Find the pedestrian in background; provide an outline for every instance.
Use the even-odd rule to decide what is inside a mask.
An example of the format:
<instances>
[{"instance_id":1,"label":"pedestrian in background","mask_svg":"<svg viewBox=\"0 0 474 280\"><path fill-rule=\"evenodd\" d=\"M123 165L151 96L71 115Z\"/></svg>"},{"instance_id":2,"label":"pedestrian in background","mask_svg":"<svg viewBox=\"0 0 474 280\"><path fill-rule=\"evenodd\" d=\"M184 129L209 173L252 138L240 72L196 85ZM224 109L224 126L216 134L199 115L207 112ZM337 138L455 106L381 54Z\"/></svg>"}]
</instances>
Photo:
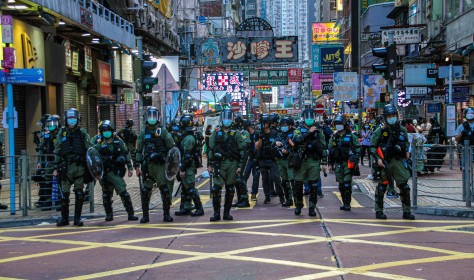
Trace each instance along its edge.
<instances>
[{"instance_id":1,"label":"pedestrian in background","mask_svg":"<svg viewBox=\"0 0 474 280\"><path fill-rule=\"evenodd\" d=\"M371 161L370 152L370 140L372 136L373 131L370 128L368 123L366 123L362 129L361 134L362 139L361 144L361 150L360 161L362 166L364 166L364 158L367 153L367 158L370 166L370 159Z\"/></svg>"}]
</instances>

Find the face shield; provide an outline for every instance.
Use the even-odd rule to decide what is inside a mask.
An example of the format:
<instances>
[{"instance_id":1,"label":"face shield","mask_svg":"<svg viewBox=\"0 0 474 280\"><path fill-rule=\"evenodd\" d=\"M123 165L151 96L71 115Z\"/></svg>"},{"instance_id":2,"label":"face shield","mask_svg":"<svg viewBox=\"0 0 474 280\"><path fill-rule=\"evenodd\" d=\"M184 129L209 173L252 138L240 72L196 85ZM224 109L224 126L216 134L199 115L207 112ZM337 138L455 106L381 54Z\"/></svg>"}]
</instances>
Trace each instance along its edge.
<instances>
[{"instance_id":1,"label":"face shield","mask_svg":"<svg viewBox=\"0 0 474 280\"><path fill-rule=\"evenodd\" d=\"M224 127L230 127L232 124L234 120L234 113L231 111L226 110L222 112L221 113L221 121Z\"/></svg>"},{"instance_id":2,"label":"face shield","mask_svg":"<svg viewBox=\"0 0 474 280\"><path fill-rule=\"evenodd\" d=\"M314 125L316 116L316 113L314 111L310 110L306 110L305 112L304 110L303 117L304 121L307 126L311 126Z\"/></svg>"},{"instance_id":3,"label":"face shield","mask_svg":"<svg viewBox=\"0 0 474 280\"><path fill-rule=\"evenodd\" d=\"M46 128L50 131L52 131L56 130L59 126L59 120L57 119L48 119L46 122Z\"/></svg>"},{"instance_id":4,"label":"face shield","mask_svg":"<svg viewBox=\"0 0 474 280\"><path fill-rule=\"evenodd\" d=\"M147 110L146 117L146 121L147 119L148 124L153 125L157 124L159 121L159 111L155 110Z\"/></svg>"}]
</instances>

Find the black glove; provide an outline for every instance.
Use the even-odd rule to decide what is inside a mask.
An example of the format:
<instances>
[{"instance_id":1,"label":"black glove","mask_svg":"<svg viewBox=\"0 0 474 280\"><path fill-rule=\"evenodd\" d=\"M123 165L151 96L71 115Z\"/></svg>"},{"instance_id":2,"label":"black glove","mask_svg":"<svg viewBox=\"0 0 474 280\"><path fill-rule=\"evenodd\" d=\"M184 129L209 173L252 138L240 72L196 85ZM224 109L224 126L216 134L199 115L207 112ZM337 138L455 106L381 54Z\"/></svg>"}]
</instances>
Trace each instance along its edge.
<instances>
[{"instance_id":1,"label":"black glove","mask_svg":"<svg viewBox=\"0 0 474 280\"><path fill-rule=\"evenodd\" d=\"M468 132L465 130L464 129L461 133L461 134L463 137L467 135Z\"/></svg>"},{"instance_id":2,"label":"black glove","mask_svg":"<svg viewBox=\"0 0 474 280\"><path fill-rule=\"evenodd\" d=\"M359 160L357 156L356 155L353 155L349 156L349 161L353 162L355 165L358 164L358 160Z\"/></svg>"}]
</instances>

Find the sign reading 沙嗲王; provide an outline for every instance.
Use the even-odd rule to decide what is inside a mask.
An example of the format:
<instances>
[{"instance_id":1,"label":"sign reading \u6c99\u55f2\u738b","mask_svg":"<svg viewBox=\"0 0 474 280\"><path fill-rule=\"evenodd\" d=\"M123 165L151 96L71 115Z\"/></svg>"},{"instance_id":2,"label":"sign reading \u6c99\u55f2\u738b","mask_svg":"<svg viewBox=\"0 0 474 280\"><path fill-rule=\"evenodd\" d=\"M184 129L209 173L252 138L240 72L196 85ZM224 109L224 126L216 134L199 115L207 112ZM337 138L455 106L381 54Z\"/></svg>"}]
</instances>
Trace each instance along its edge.
<instances>
[{"instance_id":1,"label":"sign reading \u6c99\u55f2\u738b","mask_svg":"<svg viewBox=\"0 0 474 280\"><path fill-rule=\"evenodd\" d=\"M288 70L259 70L255 71L249 71L249 86L270 85L288 85Z\"/></svg>"},{"instance_id":2,"label":"sign reading \u6c99\u55f2\u738b","mask_svg":"<svg viewBox=\"0 0 474 280\"><path fill-rule=\"evenodd\" d=\"M334 72L334 101L357 101L358 85L358 74L355 72Z\"/></svg>"}]
</instances>

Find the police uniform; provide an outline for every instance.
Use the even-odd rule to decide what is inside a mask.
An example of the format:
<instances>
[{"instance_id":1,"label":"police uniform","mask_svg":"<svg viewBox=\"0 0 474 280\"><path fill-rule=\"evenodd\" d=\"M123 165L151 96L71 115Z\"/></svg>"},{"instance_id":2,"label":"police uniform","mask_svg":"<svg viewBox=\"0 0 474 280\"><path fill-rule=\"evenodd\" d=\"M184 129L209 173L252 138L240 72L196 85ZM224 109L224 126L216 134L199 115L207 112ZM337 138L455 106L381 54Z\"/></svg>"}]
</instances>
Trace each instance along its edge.
<instances>
[{"instance_id":1,"label":"police uniform","mask_svg":"<svg viewBox=\"0 0 474 280\"><path fill-rule=\"evenodd\" d=\"M210 149L208 165L213 168L214 176L214 185L211 190L213 203L214 213L210 220L212 221L216 221L220 220L221 194L224 184L226 192L225 194L224 213L223 218L226 220L231 220L234 218L230 215L230 211L237 181L237 177L236 170L243 165L243 139L240 132L229 128L222 127L221 129L212 133L210 137Z\"/></svg>"},{"instance_id":2,"label":"police uniform","mask_svg":"<svg viewBox=\"0 0 474 280\"><path fill-rule=\"evenodd\" d=\"M128 127L128 126L118 131L118 136L123 140L126 145L127 149L130 153L130 156L133 157L135 156L136 152L135 150L136 148L136 142L138 137L133 127ZM134 161L134 158L130 159Z\"/></svg>"},{"instance_id":3,"label":"police uniform","mask_svg":"<svg viewBox=\"0 0 474 280\"><path fill-rule=\"evenodd\" d=\"M281 179L281 183L282 187L284 193L285 201L282 205L284 207L288 207L293 206L293 192L294 176L294 172L293 168L290 168L288 162L288 153L283 153L283 149L289 152L290 148L289 140L293 137L293 131L292 129L285 132L281 131L278 135L276 140L283 143L283 147L277 147L278 150L277 155L277 159L276 161Z\"/></svg>"},{"instance_id":4,"label":"police uniform","mask_svg":"<svg viewBox=\"0 0 474 280\"><path fill-rule=\"evenodd\" d=\"M340 115L335 118L334 123L337 125L341 125L345 126L344 129L333 134L333 136L329 141L329 165L334 166L335 174L343 204L340 208L341 210L350 211L351 209L350 202L351 204L352 186L352 178L356 169L358 164L361 147L357 137L346 127L346 121L344 116ZM348 166L350 161L352 166Z\"/></svg>"},{"instance_id":5,"label":"police uniform","mask_svg":"<svg viewBox=\"0 0 474 280\"><path fill-rule=\"evenodd\" d=\"M101 181L103 204L106 215L105 221L113 221L113 216L112 199L114 190L120 196L125 209L128 215L128 220L139 220L134 214L134 210L131 199L130 194L127 192L125 180L123 178L126 173L126 167L130 171L132 168L132 164L130 158L130 154L123 140L113 135L110 139L104 138L103 141L93 143L94 147L100 154L104 168L104 173Z\"/></svg>"},{"instance_id":6,"label":"police uniform","mask_svg":"<svg viewBox=\"0 0 474 280\"><path fill-rule=\"evenodd\" d=\"M165 162L168 151L175 146L175 144L171 135L164 127L161 127L157 124L153 125L147 124L138 137L136 155L136 159L135 168L140 167L143 173L143 188L141 193L143 216L139 223L145 223L149 222L149 205L153 187L155 184L160 190L163 205L164 217L164 221L169 222L174 221L170 215L171 197L172 189L169 188L169 182L166 178L165 173Z\"/></svg>"},{"instance_id":7,"label":"police uniform","mask_svg":"<svg viewBox=\"0 0 474 280\"><path fill-rule=\"evenodd\" d=\"M56 224L59 226L69 225L69 199L71 186L74 186L75 200L74 225L78 226L82 226L81 216L82 208L85 197L84 189L85 177L89 177L88 181L92 181L85 162L85 157L87 149L91 147L90 138L86 130L78 126L79 118L79 114L76 109L68 109L65 115L66 123L72 119L76 119L76 123L74 126L66 124L58 133L56 137L54 155L55 153L54 169L58 171L62 194L61 203L61 220ZM71 117L73 113L75 116Z\"/></svg>"}]
</instances>

